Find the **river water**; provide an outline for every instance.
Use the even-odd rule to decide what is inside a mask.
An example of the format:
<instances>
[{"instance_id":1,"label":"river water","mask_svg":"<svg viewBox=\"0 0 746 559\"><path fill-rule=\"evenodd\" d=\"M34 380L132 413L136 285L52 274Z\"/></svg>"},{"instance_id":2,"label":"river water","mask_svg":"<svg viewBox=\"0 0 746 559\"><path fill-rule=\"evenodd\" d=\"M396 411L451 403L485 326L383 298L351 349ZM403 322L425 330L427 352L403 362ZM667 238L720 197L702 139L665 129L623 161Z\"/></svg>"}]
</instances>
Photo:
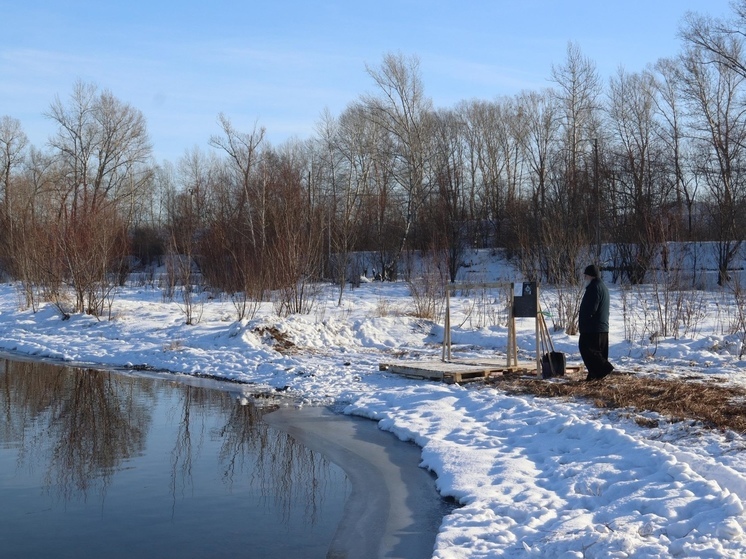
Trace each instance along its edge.
<instances>
[{"instance_id":1,"label":"river water","mask_svg":"<svg viewBox=\"0 0 746 559\"><path fill-rule=\"evenodd\" d=\"M217 558L221 557L324 558L336 531L351 487L345 472L318 452L309 449L284 432L268 426L261 417L273 408L241 403L233 393L162 378L65 367L36 362L2 360L0 366L0 552L1 558Z\"/></svg>"}]
</instances>

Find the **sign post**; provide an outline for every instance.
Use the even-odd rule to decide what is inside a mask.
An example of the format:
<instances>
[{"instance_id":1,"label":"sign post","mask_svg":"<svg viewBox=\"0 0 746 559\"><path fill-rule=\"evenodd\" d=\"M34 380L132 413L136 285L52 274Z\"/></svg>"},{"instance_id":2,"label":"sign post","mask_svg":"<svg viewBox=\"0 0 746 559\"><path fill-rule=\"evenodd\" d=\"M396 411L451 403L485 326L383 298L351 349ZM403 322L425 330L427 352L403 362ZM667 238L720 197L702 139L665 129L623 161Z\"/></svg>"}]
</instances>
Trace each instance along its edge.
<instances>
[{"instance_id":1,"label":"sign post","mask_svg":"<svg viewBox=\"0 0 746 559\"><path fill-rule=\"evenodd\" d=\"M518 367L516 324L516 318L534 318L535 326L536 354L536 366L537 374L542 374L544 353L543 345L547 345L550 359L555 352L539 304L539 285L535 282L516 282L509 284L508 310L508 329L506 353L508 371ZM445 289L446 307L441 361L448 363L452 361L451 346L452 342L451 335L450 291L457 289L463 289L464 287L507 288L508 284L504 283L481 283L479 284L448 284ZM565 364L557 364L561 371L564 375ZM555 365L550 361L549 365L552 370Z\"/></svg>"},{"instance_id":2,"label":"sign post","mask_svg":"<svg viewBox=\"0 0 746 559\"><path fill-rule=\"evenodd\" d=\"M541 359L539 343L540 335L538 317L539 308L538 301L538 287L536 282L517 282L512 284L511 295L511 315L509 319L508 344L508 349L507 354L508 358L507 367L517 366L517 346L515 322L515 318L534 318L536 322L536 351L537 371L541 371Z\"/></svg>"}]
</instances>

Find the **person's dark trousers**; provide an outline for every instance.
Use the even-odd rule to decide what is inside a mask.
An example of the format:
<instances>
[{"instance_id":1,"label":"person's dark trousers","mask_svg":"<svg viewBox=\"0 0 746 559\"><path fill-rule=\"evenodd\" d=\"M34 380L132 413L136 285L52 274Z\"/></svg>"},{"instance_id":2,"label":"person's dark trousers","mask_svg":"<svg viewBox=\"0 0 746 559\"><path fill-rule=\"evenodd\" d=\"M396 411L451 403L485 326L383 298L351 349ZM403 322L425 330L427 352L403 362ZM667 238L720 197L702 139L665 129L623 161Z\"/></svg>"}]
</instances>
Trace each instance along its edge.
<instances>
[{"instance_id":1,"label":"person's dark trousers","mask_svg":"<svg viewBox=\"0 0 746 559\"><path fill-rule=\"evenodd\" d=\"M579 339L579 350L586 368L588 372L586 380L591 380L600 379L611 373L614 368L612 364L608 361L608 332L594 333L580 334Z\"/></svg>"}]
</instances>

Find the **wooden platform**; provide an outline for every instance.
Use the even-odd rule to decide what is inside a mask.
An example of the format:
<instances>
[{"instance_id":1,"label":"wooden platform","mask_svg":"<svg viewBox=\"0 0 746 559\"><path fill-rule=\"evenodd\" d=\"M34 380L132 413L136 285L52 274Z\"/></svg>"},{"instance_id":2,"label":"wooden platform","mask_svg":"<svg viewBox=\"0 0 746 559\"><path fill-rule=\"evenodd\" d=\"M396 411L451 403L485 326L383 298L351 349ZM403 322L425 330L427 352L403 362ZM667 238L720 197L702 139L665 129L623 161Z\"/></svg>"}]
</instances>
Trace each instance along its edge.
<instances>
[{"instance_id":1,"label":"wooden platform","mask_svg":"<svg viewBox=\"0 0 746 559\"><path fill-rule=\"evenodd\" d=\"M475 359L471 360L462 360L446 362L438 360L424 361L395 361L380 364L378 369L389 371L410 378L414 378L436 380L451 384L487 379L492 374L519 373L536 373L536 364L527 362L516 367L508 367L504 360Z\"/></svg>"},{"instance_id":2,"label":"wooden platform","mask_svg":"<svg viewBox=\"0 0 746 559\"><path fill-rule=\"evenodd\" d=\"M460 359L447 362L437 360L423 361L407 360L387 362L379 364L379 370L385 370L409 378L426 379L440 381L450 384L469 382L488 379L490 376L508 374L528 374L537 375L536 362L526 362L520 363L516 366L507 366L504 359L497 360L483 359ZM581 370L580 366L567 366L566 372Z\"/></svg>"}]
</instances>

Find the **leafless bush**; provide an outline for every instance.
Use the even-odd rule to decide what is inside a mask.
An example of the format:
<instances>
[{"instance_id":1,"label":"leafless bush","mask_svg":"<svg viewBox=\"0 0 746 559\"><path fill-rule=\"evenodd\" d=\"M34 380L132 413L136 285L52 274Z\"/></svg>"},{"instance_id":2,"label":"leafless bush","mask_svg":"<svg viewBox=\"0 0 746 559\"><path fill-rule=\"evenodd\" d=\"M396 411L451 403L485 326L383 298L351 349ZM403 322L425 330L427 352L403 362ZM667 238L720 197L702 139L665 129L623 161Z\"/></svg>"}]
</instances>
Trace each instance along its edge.
<instances>
[{"instance_id":1,"label":"leafless bush","mask_svg":"<svg viewBox=\"0 0 746 559\"><path fill-rule=\"evenodd\" d=\"M732 280L729 284L732 293L733 301L732 308L734 313L730 316L728 330L728 334L738 334L740 338L740 343L741 347L739 353L740 360L746 352L746 290L741 285L740 281L736 280Z\"/></svg>"},{"instance_id":2,"label":"leafless bush","mask_svg":"<svg viewBox=\"0 0 746 559\"><path fill-rule=\"evenodd\" d=\"M652 285L652 293L653 302L652 306L655 316L656 331L660 337L678 337L680 327L683 322L686 293L681 287L678 272L665 272L658 275Z\"/></svg>"},{"instance_id":3,"label":"leafless bush","mask_svg":"<svg viewBox=\"0 0 746 559\"><path fill-rule=\"evenodd\" d=\"M301 278L296 282L291 284L287 284L274 291L273 296L273 301L275 312L280 316L287 316L293 314L308 314L312 312L315 302L320 290L319 285L312 282L307 278Z\"/></svg>"},{"instance_id":4,"label":"leafless bush","mask_svg":"<svg viewBox=\"0 0 746 559\"><path fill-rule=\"evenodd\" d=\"M160 279L160 287L162 291L162 298L164 302L170 302L174 300L179 286L184 284L186 280L183 271L186 265L180 261L186 257L171 252L166 255L165 262L165 273Z\"/></svg>"},{"instance_id":5,"label":"leafless bush","mask_svg":"<svg viewBox=\"0 0 746 559\"><path fill-rule=\"evenodd\" d=\"M468 307L464 313L464 318L460 326L463 326L468 323L469 327L477 329L487 327L507 324L508 318L508 310L510 299L510 285L506 284L499 287L491 287L484 283L478 283L459 292L461 296L469 298Z\"/></svg>"},{"instance_id":6,"label":"leafless bush","mask_svg":"<svg viewBox=\"0 0 746 559\"><path fill-rule=\"evenodd\" d=\"M544 309L550 312L553 329L566 331L570 335L577 335L577 315L582 295L582 271L587 264L595 260L591 253L587 240L576 227L564 227L563 222L568 216L555 215L553 219L547 219L542 222L541 238L532 244L527 233L521 243L521 270L526 278L554 286L557 294L554 308Z\"/></svg>"},{"instance_id":7,"label":"leafless bush","mask_svg":"<svg viewBox=\"0 0 746 559\"><path fill-rule=\"evenodd\" d=\"M47 235L41 229L31 222L25 220L17 226L15 239L16 243L14 259L15 263L15 271L25 307L37 311L40 302L45 299L44 291L59 291L61 287L61 275L48 272L54 265L55 261L50 253L48 243L44 240Z\"/></svg>"},{"instance_id":8,"label":"leafless bush","mask_svg":"<svg viewBox=\"0 0 746 559\"><path fill-rule=\"evenodd\" d=\"M267 260L270 264L268 273L272 284L276 287L273 291L273 301L275 310L279 316L286 316L292 314L307 314L311 312L320 289L319 284L315 282L312 273L318 258L318 253L315 249L313 240L308 238L303 230L298 228L287 228L282 236L274 240L270 252L271 256Z\"/></svg>"},{"instance_id":9,"label":"leafless bush","mask_svg":"<svg viewBox=\"0 0 746 559\"><path fill-rule=\"evenodd\" d=\"M108 91L99 92L94 85L78 82L75 87L67 105L58 98L51 106L48 115L58 126L57 134L49 140L53 152L50 176L43 198L53 211L48 214L46 225L55 231L53 242L63 270L62 280L72 289L75 297L75 311L101 316L113 292L111 282L116 282L111 273L119 271L127 253L127 230L140 197L150 184L151 170L148 164L151 148L143 115L139 111L117 99Z\"/></svg>"},{"instance_id":10,"label":"leafless bush","mask_svg":"<svg viewBox=\"0 0 746 559\"><path fill-rule=\"evenodd\" d=\"M230 279L227 283L229 295L235 309L237 320L250 319L254 317L265 297L265 284L266 280L264 272L255 265L256 260L249 255L235 259L234 265L230 267L231 273Z\"/></svg>"},{"instance_id":11,"label":"leafless bush","mask_svg":"<svg viewBox=\"0 0 746 559\"><path fill-rule=\"evenodd\" d=\"M687 290L687 295L684 299L681 308L682 317L681 315L682 335L686 337L698 335L702 321L707 317L707 298L704 291L695 289Z\"/></svg>"},{"instance_id":12,"label":"leafless bush","mask_svg":"<svg viewBox=\"0 0 746 559\"><path fill-rule=\"evenodd\" d=\"M250 319L254 318L261 305L263 298L262 294L253 296L248 291L237 291L230 294L230 298L236 311L237 320Z\"/></svg>"},{"instance_id":13,"label":"leafless bush","mask_svg":"<svg viewBox=\"0 0 746 559\"><path fill-rule=\"evenodd\" d=\"M443 303L443 294L442 287L433 282L433 277L420 276L409 280L410 292L413 299L413 315L419 318L434 320L440 314Z\"/></svg>"},{"instance_id":14,"label":"leafless bush","mask_svg":"<svg viewBox=\"0 0 746 559\"><path fill-rule=\"evenodd\" d=\"M659 338L695 335L699 332L700 324L707 316L707 298L701 290L686 288L682 285L680 271L672 270L656 274L652 283L648 285L639 285L631 286L623 283L621 290L625 339L632 341L654 342Z\"/></svg>"},{"instance_id":15,"label":"leafless bush","mask_svg":"<svg viewBox=\"0 0 746 559\"><path fill-rule=\"evenodd\" d=\"M645 306L641 306L636 302L640 299L634 297L631 287L627 284L622 284L620 291L621 295L623 319L624 331L624 339L631 342L639 339L642 334L639 330L640 318L639 314L641 310L644 310ZM643 319L643 324L646 322Z\"/></svg>"},{"instance_id":16,"label":"leafless bush","mask_svg":"<svg viewBox=\"0 0 746 559\"><path fill-rule=\"evenodd\" d=\"M190 325L198 324L201 319L204 307L204 300L202 296L203 291L191 283L185 283L181 289L181 298L182 302L181 309L185 317L185 324Z\"/></svg>"},{"instance_id":17,"label":"leafless bush","mask_svg":"<svg viewBox=\"0 0 746 559\"><path fill-rule=\"evenodd\" d=\"M557 299L556 312L550 314L554 331L564 330L568 335L575 335L578 331L578 312L583 293L579 285L571 283L556 286Z\"/></svg>"},{"instance_id":18,"label":"leafless bush","mask_svg":"<svg viewBox=\"0 0 746 559\"><path fill-rule=\"evenodd\" d=\"M194 269L193 261L187 256L182 256L171 259L173 266L173 270L171 274L175 282L179 287L181 303L180 307L185 317L185 324L190 325L197 324L201 319L204 303L199 275Z\"/></svg>"},{"instance_id":19,"label":"leafless bush","mask_svg":"<svg viewBox=\"0 0 746 559\"><path fill-rule=\"evenodd\" d=\"M315 248L313 240L308 238L301 229L287 228L282 237L275 238L271 251L269 273L272 282L276 287L273 291L273 301L275 310L279 316L286 316L292 314L309 314L312 310L320 289L319 284L315 282L312 273L318 258L318 253Z\"/></svg>"},{"instance_id":20,"label":"leafless bush","mask_svg":"<svg viewBox=\"0 0 746 559\"><path fill-rule=\"evenodd\" d=\"M418 266L419 270L410 272L408 282L413 300L414 309L413 313L415 317L433 320L441 314L443 307L445 295L445 286L447 282L448 274L442 251L432 251L423 255Z\"/></svg>"}]
</instances>

